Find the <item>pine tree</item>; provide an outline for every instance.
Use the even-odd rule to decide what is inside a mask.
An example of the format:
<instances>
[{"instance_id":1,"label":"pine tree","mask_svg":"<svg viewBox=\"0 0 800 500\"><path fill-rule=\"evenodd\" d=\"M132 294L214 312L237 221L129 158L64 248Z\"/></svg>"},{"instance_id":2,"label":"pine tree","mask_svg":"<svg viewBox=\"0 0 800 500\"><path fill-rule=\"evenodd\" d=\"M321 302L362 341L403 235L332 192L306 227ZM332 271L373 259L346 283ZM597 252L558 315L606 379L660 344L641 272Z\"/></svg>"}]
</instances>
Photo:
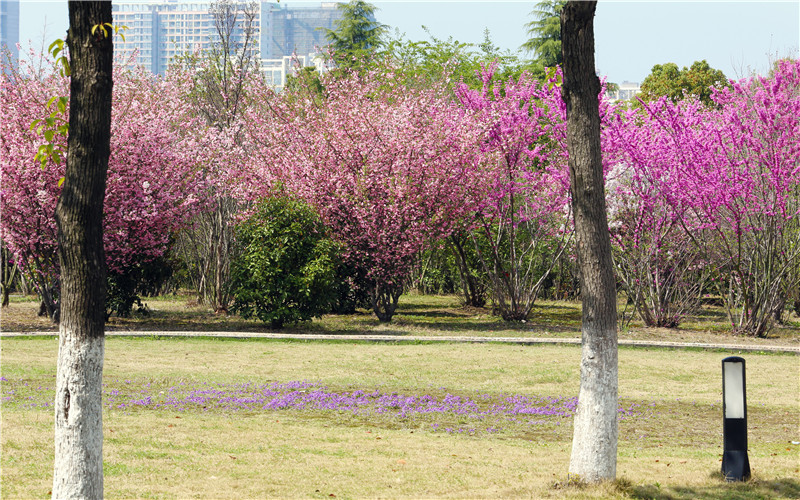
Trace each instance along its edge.
<instances>
[{"instance_id":1,"label":"pine tree","mask_svg":"<svg viewBox=\"0 0 800 500\"><path fill-rule=\"evenodd\" d=\"M388 26L375 21L375 6L362 0L352 0L347 3L341 3L337 5L343 15L342 19L336 22L336 30L327 30L327 37L334 52L338 64L345 66L351 66L354 60L359 60L373 53L384 44L383 38L388 30Z\"/></svg>"},{"instance_id":2,"label":"pine tree","mask_svg":"<svg viewBox=\"0 0 800 500\"><path fill-rule=\"evenodd\" d=\"M545 67L552 67L562 64L560 13L567 2L563 0L541 0L530 14L536 18L525 25L531 38L520 47L525 50L532 53L537 61Z\"/></svg>"}]
</instances>

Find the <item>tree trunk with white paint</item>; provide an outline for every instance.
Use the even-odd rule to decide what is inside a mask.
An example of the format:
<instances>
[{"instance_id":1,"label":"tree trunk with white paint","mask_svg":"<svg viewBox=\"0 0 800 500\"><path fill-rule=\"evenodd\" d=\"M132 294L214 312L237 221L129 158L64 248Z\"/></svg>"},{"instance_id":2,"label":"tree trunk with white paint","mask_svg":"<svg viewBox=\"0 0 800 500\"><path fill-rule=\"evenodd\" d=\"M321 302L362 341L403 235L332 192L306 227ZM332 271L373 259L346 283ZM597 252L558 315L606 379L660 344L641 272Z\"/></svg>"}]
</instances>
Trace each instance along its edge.
<instances>
[{"instance_id":1,"label":"tree trunk with white paint","mask_svg":"<svg viewBox=\"0 0 800 500\"><path fill-rule=\"evenodd\" d=\"M103 498L102 446L103 440L101 391L104 354L104 336L80 339L71 331L61 326L60 333L56 388L55 431L55 455L53 489L53 498Z\"/></svg>"},{"instance_id":2,"label":"tree trunk with white paint","mask_svg":"<svg viewBox=\"0 0 800 500\"><path fill-rule=\"evenodd\" d=\"M581 279L582 309L582 352L579 400L574 422L573 444L569 472L579 480L591 482L615 478L618 434L617 421L618 400L616 291L606 211L600 140L600 123L598 101L600 82L595 72L593 22L596 2L569 1L563 9L561 15L563 70L562 96L567 106L567 143L577 250Z\"/></svg>"},{"instance_id":3,"label":"tree trunk with white paint","mask_svg":"<svg viewBox=\"0 0 800 500\"><path fill-rule=\"evenodd\" d=\"M87 2L69 2L70 27L67 38L70 57L70 108L65 177L56 212L61 273L61 316L55 404L55 453L52 498L103 498L102 423L102 374L103 370L106 275L103 245L103 209L110 144L113 30L98 27L112 22L111 2Z\"/></svg>"}]
</instances>

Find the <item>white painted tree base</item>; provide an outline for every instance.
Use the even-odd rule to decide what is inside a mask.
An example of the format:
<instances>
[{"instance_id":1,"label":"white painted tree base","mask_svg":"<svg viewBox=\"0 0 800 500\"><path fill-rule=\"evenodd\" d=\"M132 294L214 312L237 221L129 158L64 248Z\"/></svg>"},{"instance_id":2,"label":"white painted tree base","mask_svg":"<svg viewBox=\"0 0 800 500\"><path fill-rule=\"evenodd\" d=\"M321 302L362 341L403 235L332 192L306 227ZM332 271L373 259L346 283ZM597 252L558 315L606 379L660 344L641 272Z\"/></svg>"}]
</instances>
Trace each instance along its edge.
<instances>
[{"instance_id":1,"label":"white painted tree base","mask_svg":"<svg viewBox=\"0 0 800 500\"><path fill-rule=\"evenodd\" d=\"M618 431L618 378L616 334L613 332L613 342L606 341L600 349L591 347L592 342L585 338L582 349L581 374L579 401L574 421L573 444L569 469L570 475L581 481L592 482L616 479L616 471Z\"/></svg>"},{"instance_id":2,"label":"white painted tree base","mask_svg":"<svg viewBox=\"0 0 800 500\"><path fill-rule=\"evenodd\" d=\"M52 499L82 498L87 499L99 499L103 497L102 422L102 379L104 355L104 336L78 339L61 324L57 369L55 409L55 455Z\"/></svg>"}]
</instances>

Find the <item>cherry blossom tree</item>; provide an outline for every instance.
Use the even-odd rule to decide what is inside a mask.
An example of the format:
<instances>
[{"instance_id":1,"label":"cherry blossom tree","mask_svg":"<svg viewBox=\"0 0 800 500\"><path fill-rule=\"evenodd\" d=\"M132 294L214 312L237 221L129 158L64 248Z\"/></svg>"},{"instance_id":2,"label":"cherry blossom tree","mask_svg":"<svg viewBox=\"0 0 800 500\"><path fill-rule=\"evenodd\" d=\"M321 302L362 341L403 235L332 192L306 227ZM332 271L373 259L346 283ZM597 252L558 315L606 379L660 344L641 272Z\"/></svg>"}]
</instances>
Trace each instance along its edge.
<instances>
[{"instance_id":1,"label":"cherry blossom tree","mask_svg":"<svg viewBox=\"0 0 800 500\"><path fill-rule=\"evenodd\" d=\"M345 260L365 271L371 288L373 310L381 322L390 321L416 256L426 242L446 237L466 213L477 205L483 176L477 175L483 129L474 114L449 97L444 87L408 87L397 84L391 71L367 71L323 80L325 98L281 97L265 98L267 111L251 112L248 121L253 124L253 138L261 147L262 188L268 187L269 179L277 179L316 208L333 233L345 246Z\"/></svg>"},{"instance_id":2,"label":"cherry blossom tree","mask_svg":"<svg viewBox=\"0 0 800 500\"><path fill-rule=\"evenodd\" d=\"M186 263L199 300L206 303L219 313L227 312L232 299L230 284L231 260L236 251L233 230L234 220L239 207L232 193L237 185L224 182L230 169L236 170L242 154L241 111L248 105L250 88L259 78L257 51L257 27L260 4L254 1L214 0L210 6L215 32L208 51L188 55L171 69L170 78L186 82L184 98L192 104L192 110L214 128L207 130L206 143L214 146L204 150L205 161L201 162L202 174L206 181L203 196L212 205L211 210L202 211L193 220L191 226L179 234L177 252Z\"/></svg>"},{"instance_id":3,"label":"cherry blossom tree","mask_svg":"<svg viewBox=\"0 0 800 500\"><path fill-rule=\"evenodd\" d=\"M166 251L174 234L204 204L198 195L205 181L196 174L199 152L211 149L196 132L200 126L192 119L179 82L161 80L142 73L117 70L112 100L111 147L103 217L105 254L110 274L121 273L135 264L155 259ZM55 113L60 120L69 119L68 105L60 113L55 102L48 103L53 96L67 95L66 79L54 73L42 79L26 78L17 72L3 75L0 97L6 115L2 123L2 220L0 230L15 259L36 285L49 316L56 318L59 268L56 257L57 246L54 214L64 172L64 163L48 157L43 167L34 159L40 145L47 140L30 126L33 121ZM55 133L52 137L56 149L66 150L65 137Z\"/></svg>"},{"instance_id":4,"label":"cherry blossom tree","mask_svg":"<svg viewBox=\"0 0 800 500\"><path fill-rule=\"evenodd\" d=\"M53 162L43 169L34 158L43 139L30 130L31 122L57 112L55 104L46 105L51 97L66 94L67 81L54 72L40 79L26 79L13 70L3 71L0 98L5 117L0 122L0 174L2 178L0 185L0 237L7 245L20 269L27 274L42 299L42 309L40 313L55 319L57 313L58 287L58 265L55 221L54 217L57 199L60 192L60 179L64 177L64 164ZM62 151L66 149L66 138L58 134L56 139ZM27 69L23 60L23 72Z\"/></svg>"}]
</instances>

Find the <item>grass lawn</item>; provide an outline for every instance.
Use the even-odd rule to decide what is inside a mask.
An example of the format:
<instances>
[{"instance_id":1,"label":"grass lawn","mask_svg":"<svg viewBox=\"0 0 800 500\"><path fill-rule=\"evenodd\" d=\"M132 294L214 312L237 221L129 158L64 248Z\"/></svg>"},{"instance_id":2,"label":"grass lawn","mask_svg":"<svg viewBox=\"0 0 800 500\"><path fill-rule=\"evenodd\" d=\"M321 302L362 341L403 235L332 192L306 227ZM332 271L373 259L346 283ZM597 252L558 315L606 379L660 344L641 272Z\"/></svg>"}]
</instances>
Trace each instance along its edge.
<instances>
[{"instance_id":1,"label":"grass lawn","mask_svg":"<svg viewBox=\"0 0 800 500\"><path fill-rule=\"evenodd\" d=\"M382 344L339 342L108 337L104 379L105 489L107 497L348 498L378 497L535 498L800 498L800 401L800 356L747 353L749 440L753 481L728 485L718 476L722 451L720 361L727 353L696 351L620 348L620 426L618 482L584 488L566 481L572 432L570 409L577 391L580 350L577 346L481 344ZM2 338L2 459L2 498L48 498L52 479L52 407L57 341L54 337Z\"/></svg>"}]
</instances>

